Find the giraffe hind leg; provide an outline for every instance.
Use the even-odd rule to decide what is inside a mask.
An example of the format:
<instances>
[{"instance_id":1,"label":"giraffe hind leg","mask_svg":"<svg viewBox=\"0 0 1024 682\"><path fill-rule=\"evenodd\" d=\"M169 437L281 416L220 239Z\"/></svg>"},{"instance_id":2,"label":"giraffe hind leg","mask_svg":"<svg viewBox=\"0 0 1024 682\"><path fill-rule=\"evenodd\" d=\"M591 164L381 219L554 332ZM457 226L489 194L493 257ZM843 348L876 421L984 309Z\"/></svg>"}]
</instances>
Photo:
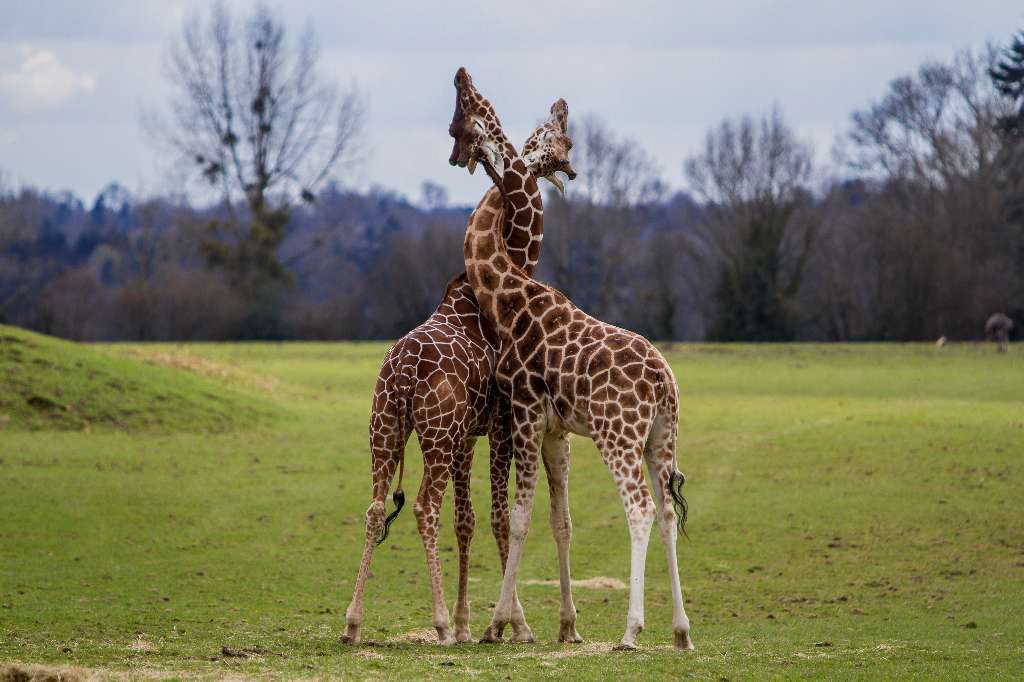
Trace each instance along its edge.
<instances>
[{"instance_id":1,"label":"giraffe hind leg","mask_svg":"<svg viewBox=\"0 0 1024 682\"><path fill-rule=\"evenodd\" d=\"M572 525L568 503L569 446L568 438L560 435L550 434L545 438L543 445L543 457L549 486L550 510L550 525L557 549L559 562L560 608L560 625L559 642L579 643L583 641L576 629L577 614L571 591L571 576L569 555L572 535Z\"/></svg>"},{"instance_id":2,"label":"giraffe hind leg","mask_svg":"<svg viewBox=\"0 0 1024 682\"><path fill-rule=\"evenodd\" d=\"M453 489L455 512L455 529L459 551L459 569L458 594L454 609L455 641L461 643L470 641L470 604L468 596L468 582L470 547L475 529L475 518L471 495L471 469L475 439L468 439L464 447L461 458L454 466L453 475Z\"/></svg>"},{"instance_id":3,"label":"giraffe hind leg","mask_svg":"<svg viewBox=\"0 0 1024 682\"><path fill-rule=\"evenodd\" d=\"M644 628L644 597L646 557L650 534L656 515L654 503L643 476L642 468L645 445L650 429L650 421L635 420L633 424L633 432L643 434L643 440L637 440L635 436L622 433L614 423L591 427L595 443L614 480L624 508L630 535L630 559L629 603L624 634L616 649L631 650L636 648L636 638Z\"/></svg>"},{"instance_id":4,"label":"giraffe hind leg","mask_svg":"<svg viewBox=\"0 0 1024 682\"><path fill-rule=\"evenodd\" d=\"M513 624L513 642L534 642L532 632L524 619L517 623L512 622L518 617L513 608L518 568L529 526L537 480L537 473L541 447L539 426L542 422L543 414L538 413L518 424L513 439L516 469L516 497L510 516L510 533L509 554L503 577L501 595L494 609L490 626L486 630L480 642L498 642L506 625Z\"/></svg>"},{"instance_id":5,"label":"giraffe hind leg","mask_svg":"<svg viewBox=\"0 0 1024 682\"><path fill-rule=\"evenodd\" d=\"M386 528L385 502L393 477L403 455L407 432L399 424L386 436L376 436L371 438L371 447L373 466L373 500L366 513L365 539L363 552L355 583L352 599L346 611L347 632L342 638L342 642L354 644L360 642L360 629L363 617L363 603L365 587L374 550Z\"/></svg>"},{"instance_id":6,"label":"giraffe hind leg","mask_svg":"<svg viewBox=\"0 0 1024 682\"><path fill-rule=\"evenodd\" d=\"M437 631L439 642L446 645L456 643L451 628L449 612L445 603L442 574L438 551L439 514L444 492L451 469L456 442L448 438L435 439L421 437L421 446L424 462L424 471L420 489L414 508L418 529L424 546L433 599L433 624Z\"/></svg>"},{"instance_id":7,"label":"giraffe hind leg","mask_svg":"<svg viewBox=\"0 0 1024 682\"><path fill-rule=\"evenodd\" d=\"M494 424L489 436L490 457L491 511L491 529L497 545L502 576L506 568L509 550L510 534L509 484L513 456L511 407L507 400L499 397ZM525 615L516 589L512 596L511 626L514 641L529 641L532 634L525 625Z\"/></svg>"},{"instance_id":8,"label":"giraffe hind leg","mask_svg":"<svg viewBox=\"0 0 1024 682\"><path fill-rule=\"evenodd\" d=\"M683 516L686 510L685 501L681 492L683 478L676 465L676 429L674 423L669 423L674 415L659 415L656 419L645 450L645 457L658 510L657 515L658 528L665 547L673 606L673 626L675 647L682 650L694 650L690 632L690 622L683 603L676 548L678 531L684 519L679 517L677 511L681 507Z\"/></svg>"}]
</instances>

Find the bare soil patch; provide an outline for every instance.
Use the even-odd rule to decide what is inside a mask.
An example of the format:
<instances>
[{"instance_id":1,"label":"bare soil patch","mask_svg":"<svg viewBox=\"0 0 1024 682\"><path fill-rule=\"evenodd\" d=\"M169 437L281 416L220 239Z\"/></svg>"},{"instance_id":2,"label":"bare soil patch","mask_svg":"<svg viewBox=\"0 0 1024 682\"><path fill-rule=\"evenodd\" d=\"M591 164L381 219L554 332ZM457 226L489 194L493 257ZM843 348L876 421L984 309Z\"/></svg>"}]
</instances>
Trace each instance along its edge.
<instances>
[{"instance_id":1,"label":"bare soil patch","mask_svg":"<svg viewBox=\"0 0 1024 682\"><path fill-rule=\"evenodd\" d=\"M608 589L625 590L629 586L620 579L603 576L596 576L591 578L580 580L571 580L571 586L575 588L602 589ZM548 580L530 579L522 582L527 585L559 586L559 580Z\"/></svg>"},{"instance_id":2,"label":"bare soil patch","mask_svg":"<svg viewBox=\"0 0 1024 682\"><path fill-rule=\"evenodd\" d=\"M63 668L39 665L30 665L8 664L0 668L0 682L82 682L89 680L96 679L94 675L90 675L86 671L72 668Z\"/></svg>"}]
</instances>

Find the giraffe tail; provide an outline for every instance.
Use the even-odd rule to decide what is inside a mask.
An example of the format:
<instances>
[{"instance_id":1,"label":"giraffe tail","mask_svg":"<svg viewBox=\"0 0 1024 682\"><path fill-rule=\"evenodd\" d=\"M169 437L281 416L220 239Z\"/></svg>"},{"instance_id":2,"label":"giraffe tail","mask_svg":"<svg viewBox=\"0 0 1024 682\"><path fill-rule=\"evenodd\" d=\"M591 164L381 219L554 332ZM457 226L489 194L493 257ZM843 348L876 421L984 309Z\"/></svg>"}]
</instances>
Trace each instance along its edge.
<instances>
[{"instance_id":1,"label":"giraffe tail","mask_svg":"<svg viewBox=\"0 0 1024 682\"><path fill-rule=\"evenodd\" d=\"M377 540L377 545L382 544L388 536L391 525L403 508L405 503L405 495L402 486L402 480L404 473L404 465L405 457L404 448L400 457L399 474L397 487L392 497L395 508L386 518L384 524L380 537Z\"/></svg>"},{"instance_id":2,"label":"giraffe tail","mask_svg":"<svg viewBox=\"0 0 1024 682\"><path fill-rule=\"evenodd\" d=\"M376 544L380 545L387 539L391 526L405 505L405 495L402 485L405 463L405 445L408 432L408 407L407 398L409 390L409 378L406 373L402 372L395 378L395 382L391 388L396 395L396 400L391 412L387 418L394 420L396 431L400 434L395 442L396 448L392 452L392 457L397 457L399 469L397 485L392 497L395 509L386 517ZM391 352L398 350L402 342L398 342Z\"/></svg>"},{"instance_id":3,"label":"giraffe tail","mask_svg":"<svg viewBox=\"0 0 1024 682\"><path fill-rule=\"evenodd\" d=\"M678 385L670 368L666 361L662 381L663 390L661 410L664 417L668 422L672 431L671 439L674 468L668 487L677 518L678 530L688 539L686 528L688 516L688 503L683 493L686 477L678 468L678 461L675 454L677 444L679 403L678 398Z\"/></svg>"},{"instance_id":4,"label":"giraffe tail","mask_svg":"<svg viewBox=\"0 0 1024 682\"><path fill-rule=\"evenodd\" d=\"M672 498L677 517L678 528L687 539L686 525L688 512L688 503L683 494L683 486L685 482L685 475L677 469L672 476L669 487L669 491Z\"/></svg>"}]
</instances>

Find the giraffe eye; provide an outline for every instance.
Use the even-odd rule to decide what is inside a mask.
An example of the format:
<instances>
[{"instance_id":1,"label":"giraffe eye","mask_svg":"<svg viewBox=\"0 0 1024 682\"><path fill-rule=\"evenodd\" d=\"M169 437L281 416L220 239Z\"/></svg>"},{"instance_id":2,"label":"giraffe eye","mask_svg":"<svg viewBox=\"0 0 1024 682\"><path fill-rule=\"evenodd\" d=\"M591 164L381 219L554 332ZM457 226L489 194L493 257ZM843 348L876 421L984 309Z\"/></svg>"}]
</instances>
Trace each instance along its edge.
<instances>
[{"instance_id":1,"label":"giraffe eye","mask_svg":"<svg viewBox=\"0 0 1024 682\"><path fill-rule=\"evenodd\" d=\"M479 132L484 132L484 126L478 121L474 121L474 124L477 130L481 131Z\"/></svg>"}]
</instances>

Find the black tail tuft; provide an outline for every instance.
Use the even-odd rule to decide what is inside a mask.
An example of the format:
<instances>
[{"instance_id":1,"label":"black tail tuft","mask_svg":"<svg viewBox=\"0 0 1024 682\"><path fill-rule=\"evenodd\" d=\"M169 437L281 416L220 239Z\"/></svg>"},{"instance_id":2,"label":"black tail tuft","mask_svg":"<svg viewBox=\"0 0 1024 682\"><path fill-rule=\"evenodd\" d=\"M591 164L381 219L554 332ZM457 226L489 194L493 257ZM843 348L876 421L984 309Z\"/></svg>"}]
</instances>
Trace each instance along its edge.
<instances>
[{"instance_id":1,"label":"black tail tuft","mask_svg":"<svg viewBox=\"0 0 1024 682\"><path fill-rule=\"evenodd\" d=\"M377 541L377 546L385 541L388 536L390 527L392 523L401 511L405 503L405 497L403 489L399 488L393 494L393 501L396 506L395 510L386 517L383 530Z\"/></svg>"},{"instance_id":2,"label":"black tail tuft","mask_svg":"<svg viewBox=\"0 0 1024 682\"><path fill-rule=\"evenodd\" d=\"M672 476L669 487L674 506L678 519L678 527L685 537L689 538L686 530L686 526L688 511L688 504L684 496L682 491L685 481L685 477L678 469Z\"/></svg>"}]
</instances>

